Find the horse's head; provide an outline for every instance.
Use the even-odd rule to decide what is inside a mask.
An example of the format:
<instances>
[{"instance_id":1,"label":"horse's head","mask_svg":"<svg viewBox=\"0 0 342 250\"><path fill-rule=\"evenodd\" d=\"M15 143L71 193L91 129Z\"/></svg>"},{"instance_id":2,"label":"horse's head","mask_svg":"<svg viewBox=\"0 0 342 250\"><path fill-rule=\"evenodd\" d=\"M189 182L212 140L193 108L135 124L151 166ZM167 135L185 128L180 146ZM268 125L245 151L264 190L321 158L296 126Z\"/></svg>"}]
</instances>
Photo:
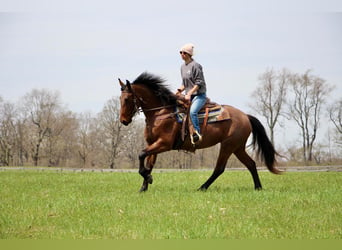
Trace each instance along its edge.
<instances>
[{"instance_id":1,"label":"horse's head","mask_svg":"<svg viewBox=\"0 0 342 250\"><path fill-rule=\"evenodd\" d=\"M126 86L119 78L119 81L121 88L120 105L121 103L120 116L120 122L126 126L132 122L132 119L138 109L136 102L136 97L135 97L130 83L127 79L126 84Z\"/></svg>"}]
</instances>

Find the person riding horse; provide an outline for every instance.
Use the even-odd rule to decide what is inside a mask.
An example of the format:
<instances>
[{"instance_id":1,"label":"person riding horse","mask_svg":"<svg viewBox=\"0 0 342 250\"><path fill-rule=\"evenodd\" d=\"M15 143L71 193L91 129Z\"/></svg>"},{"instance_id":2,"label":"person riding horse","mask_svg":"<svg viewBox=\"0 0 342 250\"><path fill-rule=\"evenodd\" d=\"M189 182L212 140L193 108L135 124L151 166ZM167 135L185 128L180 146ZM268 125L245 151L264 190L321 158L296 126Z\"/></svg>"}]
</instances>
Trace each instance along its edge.
<instances>
[{"instance_id":1,"label":"person riding horse","mask_svg":"<svg viewBox=\"0 0 342 250\"><path fill-rule=\"evenodd\" d=\"M190 135L192 144L197 144L202 141L202 137L199 124L198 113L203 106L205 105L206 101L206 93L207 91L202 66L192 58L194 50L194 45L190 43L184 45L180 50L181 57L184 61L184 63L181 67L181 71L182 83L181 87L177 89L176 95L180 95L185 89L185 99L191 102L190 111L190 115L191 121L194 127L194 132Z\"/></svg>"},{"instance_id":2,"label":"person riding horse","mask_svg":"<svg viewBox=\"0 0 342 250\"><path fill-rule=\"evenodd\" d=\"M255 146L257 154L271 172L275 174L281 173L275 166L277 153L268 137L264 127L258 119L251 115L247 115L238 109L228 105L222 105L222 108L228 113L230 118L216 122L209 123L201 129L206 131L202 138L202 142L198 144L194 147L188 137L180 146L177 143L182 133L182 125L178 120L175 110L178 105L176 96L163 84L164 80L157 76L144 72L131 83L127 79L125 84L119 79L121 89L120 104L120 122L124 125L128 125L133 121L133 117L140 111L144 112L145 120L145 129L144 134L146 145L139 155L139 173L144 179L140 191L145 192L153 181L151 173L156 162L158 154L172 150L182 150L190 152L194 152L194 150L210 147L220 143L220 148L216 165L212 174L205 183L200 186L199 190L207 190L212 183L224 172L228 159L233 154L246 166L252 175L255 189L259 190L262 188L255 161L246 153L246 143L251 133L253 134L251 145Z\"/></svg>"}]
</instances>

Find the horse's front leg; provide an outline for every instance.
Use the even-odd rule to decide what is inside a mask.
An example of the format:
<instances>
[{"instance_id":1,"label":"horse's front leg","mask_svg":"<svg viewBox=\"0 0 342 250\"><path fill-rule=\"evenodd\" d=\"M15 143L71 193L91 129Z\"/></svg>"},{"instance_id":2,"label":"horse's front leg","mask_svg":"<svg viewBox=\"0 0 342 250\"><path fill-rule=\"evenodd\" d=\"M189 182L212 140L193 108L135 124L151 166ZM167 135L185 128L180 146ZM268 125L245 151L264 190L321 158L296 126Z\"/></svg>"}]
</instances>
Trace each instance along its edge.
<instances>
[{"instance_id":1,"label":"horse's front leg","mask_svg":"<svg viewBox=\"0 0 342 250\"><path fill-rule=\"evenodd\" d=\"M144 179L140 192L143 192L148 190L148 185L151 184L152 184L153 180L151 173L154 165L156 161L157 155L158 154L147 155L146 152L143 151L139 156L140 165L139 168L139 173ZM145 159L146 157L146 168L144 165Z\"/></svg>"},{"instance_id":2,"label":"horse's front leg","mask_svg":"<svg viewBox=\"0 0 342 250\"><path fill-rule=\"evenodd\" d=\"M140 175L144 178L144 181L140 191L146 191L148 188L148 184L152 184L153 180L151 174L151 172L156 161L157 155L158 154L172 149L173 142L172 138L175 138L170 136L165 138L160 138L156 141L153 143L149 145L143 150L139 156L139 171ZM145 165L145 158L147 159L146 164L146 168Z\"/></svg>"}]
</instances>

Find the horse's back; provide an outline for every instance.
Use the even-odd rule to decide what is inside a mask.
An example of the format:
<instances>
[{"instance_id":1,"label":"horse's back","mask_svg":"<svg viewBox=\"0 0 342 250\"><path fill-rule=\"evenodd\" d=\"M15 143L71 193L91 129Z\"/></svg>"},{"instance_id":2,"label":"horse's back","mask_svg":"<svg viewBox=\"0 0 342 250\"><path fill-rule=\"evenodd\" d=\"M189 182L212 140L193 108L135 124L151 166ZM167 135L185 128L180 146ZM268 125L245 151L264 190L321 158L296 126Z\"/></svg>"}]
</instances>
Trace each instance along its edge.
<instances>
[{"instance_id":1,"label":"horse's back","mask_svg":"<svg viewBox=\"0 0 342 250\"><path fill-rule=\"evenodd\" d=\"M247 139L252 130L252 128L247 114L240 110L232 106L228 105L223 105L223 106L229 113L231 121L231 125L229 133L231 135L238 133L241 135L245 135Z\"/></svg>"}]
</instances>

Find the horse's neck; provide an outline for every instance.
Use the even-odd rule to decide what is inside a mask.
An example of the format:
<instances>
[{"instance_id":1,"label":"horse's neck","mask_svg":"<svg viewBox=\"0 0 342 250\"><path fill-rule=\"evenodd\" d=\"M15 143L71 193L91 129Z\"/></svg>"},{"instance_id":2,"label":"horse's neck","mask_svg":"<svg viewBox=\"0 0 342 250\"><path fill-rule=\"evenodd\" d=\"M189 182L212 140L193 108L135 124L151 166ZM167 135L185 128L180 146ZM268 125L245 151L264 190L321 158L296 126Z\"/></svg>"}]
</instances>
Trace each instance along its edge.
<instances>
[{"instance_id":1,"label":"horse's neck","mask_svg":"<svg viewBox=\"0 0 342 250\"><path fill-rule=\"evenodd\" d=\"M149 90L145 88L143 88L139 86L134 90L139 100L141 109L144 111L145 110L149 110L163 106L160 100ZM146 111L145 116L149 114L147 113L151 113L151 112L147 112Z\"/></svg>"}]
</instances>

